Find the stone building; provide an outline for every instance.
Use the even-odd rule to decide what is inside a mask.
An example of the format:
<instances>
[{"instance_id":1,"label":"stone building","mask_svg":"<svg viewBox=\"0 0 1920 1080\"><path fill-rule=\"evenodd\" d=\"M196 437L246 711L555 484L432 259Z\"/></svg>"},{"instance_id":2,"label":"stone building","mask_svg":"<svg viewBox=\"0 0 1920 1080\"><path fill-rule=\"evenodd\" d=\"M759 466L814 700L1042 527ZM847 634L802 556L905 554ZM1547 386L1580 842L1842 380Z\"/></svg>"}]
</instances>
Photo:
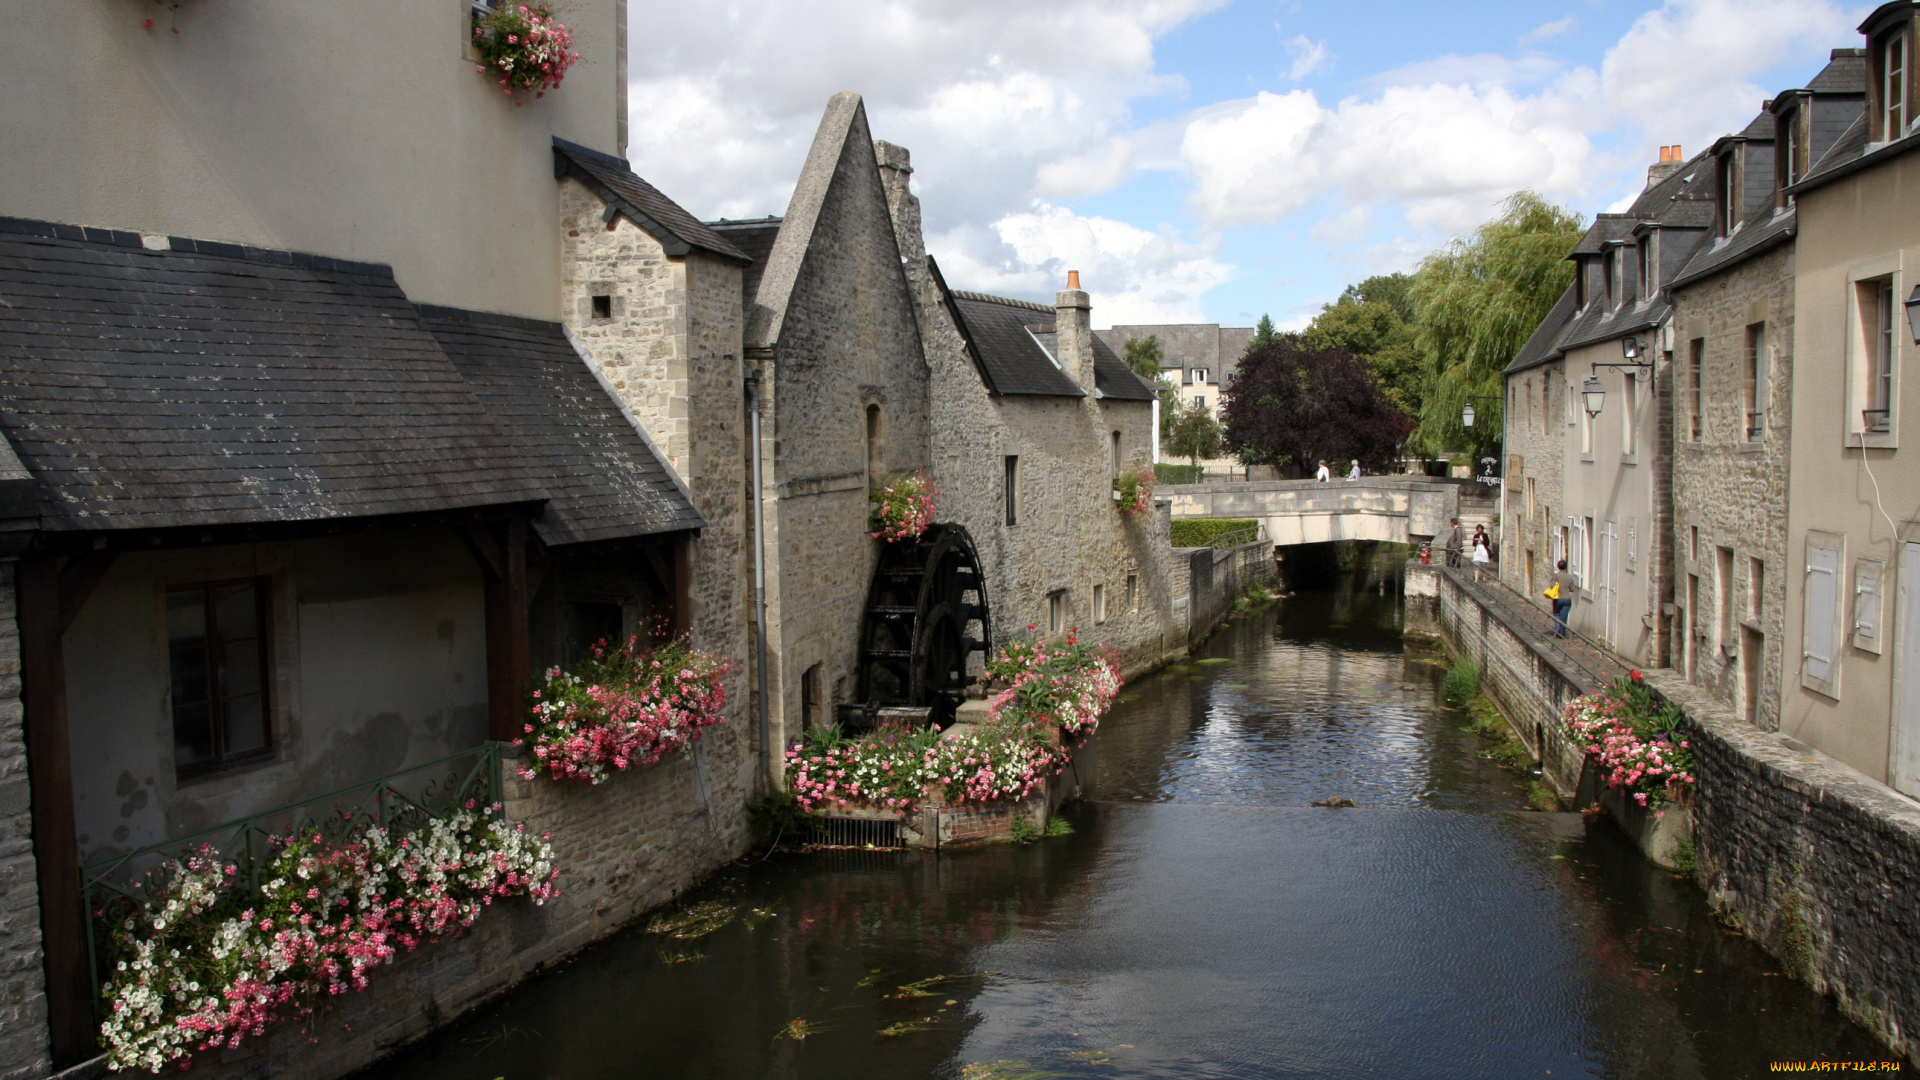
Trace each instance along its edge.
<instances>
[{"instance_id":1,"label":"stone building","mask_svg":"<svg viewBox=\"0 0 1920 1080\"><path fill-rule=\"evenodd\" d=\"M1218 417L1223 403L1222 393L1231 389L1238 363L1255 331L1250 327L1224 327L1217 324L1126 324L1095 331L1096 336L1118 355L1124 356L1128 341L1153 337L1160 343L1162 376L1178 386L1182 403L1200 401Z\"/></svg>"},{"instance_id":2,"label":"stone building","mask_svg":"<svg viewBox=\"0 0 1920 1080\"><path fill-rule=\"evenodd\" d=\"M1804 176L1862 111L1865 71L1863 50L1841 48L1807 87L1781 92L1747 131L1717 140L1711 151L1721 193L1764 185L1764 195L1726 208L1717 201L1714 231L1667 286L1673 297L1672 498L1677 621L1671 665L1747 722L1771 731L1779 725L1779 687L1785 655L1785 605L1791 574L1787 546L1787 460L1792 431L1796 206L1784 189ZM1771 168L1755 151L1769 142L1773 150Z\"/></svg>"},{"instance_id":3,"label":"stone building","mask_svg":"<svg viewBox=\"0 0 1920 1080\"><path fill-rule=\"evenodd\" d=\"M1671 575L1665 375L1670 356L1668 281L1684 264L1710 223L1715 177L1707 154L1676 163L1677 147L1649 171L1648 186L1624 214L1600 214L1570 255L1576 279L1506 370L1508 450L1523 459L1506 477L1505 552L1503 574L1537 601L1547 575L1562 558L1579 586L1569 618L1572 628L1649 667L1665 664Z\"/></svg>"},{"instance_id":4,"label":"stone building","mask_svg":"<svg viewBox=\"0 0 1920 1080\"><path fill-rule=\"evenodd\" d=\"M1920 168L1911 104L1916 84L1911 63L1920 5L1901 0L1879 6L1859 28L1865 39L1864 112L1785 194L1795 204L1794 371L1790 392L1793 438L1788 450L1785 627L1778 724L1780 731L1912 796L1920 790L1920 589L1914 586L1920 571L1920 474L1901 456L1908 422L1920 416L1920 381L1904 379L1905 363L1920 342L1913 329L1911 258L1920 259L1920 218L1914 203Z\"/></svg>"}]
</instances>

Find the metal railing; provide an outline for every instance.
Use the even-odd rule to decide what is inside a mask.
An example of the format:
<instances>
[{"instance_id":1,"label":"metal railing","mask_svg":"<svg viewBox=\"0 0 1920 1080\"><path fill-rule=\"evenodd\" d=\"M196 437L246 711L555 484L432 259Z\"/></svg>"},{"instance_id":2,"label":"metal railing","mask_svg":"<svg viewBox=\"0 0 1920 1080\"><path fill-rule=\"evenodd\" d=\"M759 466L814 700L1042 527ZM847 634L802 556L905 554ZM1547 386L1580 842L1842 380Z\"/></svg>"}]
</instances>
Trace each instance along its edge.
<instances>
[{"instance_id":1,"label":"metal railing","mask_svg":"<svg viewBox=\"0 0 1920 1080\"><path fill-rule=\"evenodd\" d=\"M1568 668L1586 680L1585 691L1598 690L1628 673L1633 668L1603 644L1567 626L1562 637L1551 614L1535 605L1504 581L1494 578L1475 583L1469 571L1436 565L1437 570L1514 630L1531 632L1538 635L1535 645L1543 648Z\"/></svg>"},{"instance_id":2,"label":"metal railing","mask_svg":"<svg viewBox=\"0 0 1920 1080\"><path fill-rule=\"evenodd\" d=\"M89 965L97 1009L103 976L116 961L109 927L145 905L144 885L153 871L184 857L204 853L234 867L233 877L257 892L262 866L272 862L278 841L297 834L335 839L374 823L390 831L408 831L470 802L485 806L500 801L500 743L489 741L479 747L160 843L87 863L81 869L82 895L89 922Z\"/></svg>"}]
</instances>

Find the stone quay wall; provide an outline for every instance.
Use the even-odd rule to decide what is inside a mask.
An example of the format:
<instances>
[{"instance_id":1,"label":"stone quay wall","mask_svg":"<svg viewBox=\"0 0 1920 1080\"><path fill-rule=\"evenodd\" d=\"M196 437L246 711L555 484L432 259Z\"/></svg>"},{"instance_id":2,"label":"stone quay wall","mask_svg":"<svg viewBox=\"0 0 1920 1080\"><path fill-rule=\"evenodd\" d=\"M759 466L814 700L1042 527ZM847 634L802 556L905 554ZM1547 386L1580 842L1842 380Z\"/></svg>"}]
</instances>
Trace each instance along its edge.
<instances>
[{"instance_id":1,"label":"stone quay wall","mask_svg":"<svg viewBox=\"0 0 1920 1080\"><path fill-rule=\"evenodd\" d=\"M561 895L541 906L519 898L498 903L482 915L466 936L434 941L370 974L369 990L328 1000L314 1017L310 1029L289 1019L235 1049L204 1052L194 1060L193 1075L226 1080L330 1080L362 1067L505 992L549 965L615 932L649 909L670 900L746 850L750 834L744 810L752 773L742 766L749 752L749 733L741 723L710 727L695 750L616 776L599 786L517 777L512 757L501 763L507 817L552 837ZM102 1058L70 1071L71 1080L107 1076ZM44 1020L30 1029L44 1034Z\"/></svg>"},{"instance_id":2,"label":"stone quay wall","mask_svg":"<svg viewBox=\"0 0 1920 1080\"><path fill-rule=\"evenodd\" d=\"M1263 540L1227 548L1173 548L1175 565L1185 569L1175 577L1184 580L1186 587L1188 623L1187 641L1189 649L1199 645L1220 625L1231 612L1236 601L1256 586L1272 586L1277 576L1272 543Z\"/></svg>"},{"instance_id":3,"label":"stone quay wall","mask_svg":"<svg viewBox=\"0 0 1920 1080\"><path fill-rule=\"evenodd\" d=\"M46 1076L51 1062L40 925L38 881L32 843L32 822L24 737L18 626L16 619L15 563L0 564L0 1080Z\"/></svg>"},{"instance_id":4,"label":"stone quay wall","mask_svg":"<svg viewBox=\"0 0 1920 1080\"><path fill-rule=\"evenodd\" d=\"M1721 917L1778 958L1791 974L1835 1000L1841 1010L1907 1059L1920 1065L1920 1044L1912 1030L1920 1018L1920 806L1860 772L1789 737L1748 725L1706 688L1689 684L1674 670L1646 672L1649 685L1686 710L1700 781L1695 807L1696 879Z\"/></svg>"}]
</instances>

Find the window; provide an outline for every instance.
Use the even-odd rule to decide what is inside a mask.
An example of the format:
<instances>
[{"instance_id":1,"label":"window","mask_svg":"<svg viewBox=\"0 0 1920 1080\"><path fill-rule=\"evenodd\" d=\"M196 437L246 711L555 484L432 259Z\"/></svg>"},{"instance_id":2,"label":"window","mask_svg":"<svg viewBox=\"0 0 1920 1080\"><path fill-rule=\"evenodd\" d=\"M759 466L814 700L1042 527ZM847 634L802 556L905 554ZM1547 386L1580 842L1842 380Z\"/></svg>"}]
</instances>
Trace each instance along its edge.
<instances>
[{"instance_id":1,"label":"window","mask_svg":"<svg viewBox=\"0 0 1920 1080\"><path fill-rule=\"evenodd\" d=\"M590 298L592 317L596 319L610 319L612 315L611 295L594 295Z\"/></svg>"},{"instance_id":2,"label":"window","mask_svg":"<svg viewBox=\"0 0 1920 1080\"><path fill-rule=\"evenodd\" d=\"M1704 338L1694 338L1689 343L1689 355L1687 381L1688 409L1688 435L1690 442L1701 442L1703 434L1703 406Z\"/></svg>"},{"instance_id":3,"label":"window","mask_svg":"<svg viewBox=\"0 0 1920 1080\"><path fill-rule=\"evenodd\" d=\"M1564 422L1570 426L1576 423L1576 416L1581 410L1576 389L1570 380L1564 385L1563 404Z\"/></svg>"},{"instance_id":4,"label":"window","mask_svg":"<svg viewBox=\"0 0 1920 1080\"><path fill-rule=\"evenodd\" d=\"M1621 253L1619 248L1615 248L1603 257L1602 265L1603 285L1604 291L1603 298L1606 309L1614 310L1619 304L1618 275L1618 268Z\"/></svg>"},{"instance_id":5,"label":"window","mask_svg":"<svg viewBox=\"0 0 1920 1080\"><path fill-rule=\"evenodd\" d=\"M802 731L811 731L824 726L826 722L825 702L822 694L823 664L816 663L804 671L801 682L802 708Z\"/></svg>"},{"instance_id":6,"label":"window","mask_svg":"<svg viewBox=\"0 0 1920 1080\"><path fill-rule=\"evenodd\" d=\"M1867 343L1866 392L1863 397L1862 431L1884 433L1890 430L1893 399L1893 378L1896 343L1894 336L1896 306L1892 278L1888 277L1863 284L1862 291L1870 293L1870 300L1863 307Z\"/></svg>"},{"instance_id":7,"label":"window","mask_svg":"<svg viewBox=\"0 0 1920 1080\"><path fill-rule=\"evenodd\" d=\"M1632 456L1637 453L1637 441L1639 406L1637 391L1639 381L1636 373L1629 371L1624 373L1621 407L1622 433L1622 455Z\"/></svg>"},{"instance_id":8,"label":"window","mask_svg":"<svg viewBox=\"0 0 1920 1080\"><path fill-rule=\"evenodd\" d=\"M1576 266L1575 286L1576 290L1576 309L1584 310L1589 302L1588 260L1580 258L1575 260Z\"/></svg>"},{"instance_id":9,"label":"window","mask_svg":"<svg viewBox=\"0 0 1920 1080\"><path fill-rule=\"evenodd\" d=\"M1785 187L1798 182L1801 175L1801 142L1799 128L1799 114L1796 110L1785 114L1782 121L1785 136L1783 142L1785 149L1782 176ZM1791 204L1791 196L1786 200Z\"/></svg>"},{"instance_id":10,"label":"window","mask_svg":"<svg viewBox=\"0 0 1920 1080\"><path fill-rule=\"evenodd\" d=\"M1764 597L1765 564L1761 558L1749 556L1747 562L1746 616L1753 621L1760 621L1763 609Z\"/></svg>"},{"instance_id":11,"label":"window","mask_svg":"<svg viewBox=\"0 0 1920 1080\"><path fill-rule=\"evenodd\" d=\"M1536 496L1535 479L1530 476L1524 479L1524 500L1525 516L1530 520L1536 513Z\"/></svg>"},{"instance_id":12,"label":"window","mask_svg":"<svg viewBox=\"0 0 1920 1080\"><path fill-rule=\"evenodd\" d=\"M1578 422L1580 426L1580 450L1586 460L1590 460L1594 450L1593 416L1586 411L1583 402L1578 410Z\"/></svg>"},{"instance_id":13,"label":"window","mask_svg":"<svg viewBox=\"0 0 1920 1080\"><path fill-rule=\"evenodd\" d=\"M1687 556L1690 561L1698 561L1699 549L1699 529L1696 524L1688 527L1688 549Z\"/></svg>"},{"instance_id":14,"label":"window","mask_svg":"<svg viewBox=\"0 0 1920 1080\"><path fill-rule=\"evenodd\" d=\"M1104 584L1095 584L1092 592L1093 606L1093 619L1096 624L1104 623L1107 619L1106 588Z\"/></svg>"},{"instance_id":15,"label":"window","mask_svg":"<svg viewBox=\"0 0 1920 1080\"><path fill-rule=\"evenodd\" d=\"M1658 241L1658 231L1652 231L1641 237L1638 247L1639 294L1642 301L1651 300L1658 291L1658 261L1656 252Z\"/></svg>"},{"instance_id":16,"label":"window","mask_svg":"<svg viewBox=\"0 0 1920 1080\"><path fill-rule=\"evenodd\" d=\"M1126 605L1128 613L1138 613L1139 607L1138 574L1129 574L1126 579L1126 590L1125 597Z\"/></svg>"},{"instance_id":17,"label":"window","mask_svg":"<svg viewBox=\"0 0 1920 1080\"><path fill-rule=\"evenodd\" d=\"M590 654L591 650L602 643L617 648L624 642L624 612L619 602L574 600L566 604L568 639L565 644L565 652L569 661L575 662Z\"/></svg>"},{"instance_id":18,"label":"window","mask_svg":"<svg viewBox=\"0 0 1920 1080\"><path fill-rule=\"evenodd\" d=\"M1565 549L1562 555L1568 562L1568 571L1583 590L1586 586L1586 554L1587 536L1590 529L1590 518L1570 517L1568 526L1562 533L1570 533L1563 538Z\"/></svg>"},{"instance_id":19,"label":"window","mask_svg":"<svg viewBox=\"0 0 1920 1080\"><path fill-rule=\"evenodd\" d=\"M176 769L183 776L215 771L271 755L267 685L269 659L267 589L264 578L190 585L169 590L166 596L170 675L170 695Z\"/></svg>"},{"instance_id":20,"label":"window","mask_svg":"<svg viewBox=\"0 0 1920 1080\"><path fill-rule=\"evenodd\" d=\"M1122 435L1120 431L1112 431L1110 437L1110 444L1111 472L1117 478L1122 470Z\"/></svg>"},{"instance_id":21,"label":"window","mask_svg":"<svg viewBox=\"0 0 1920 1080\"><path fill-rule=\"evenodd\" d=\"M882 426L881 411L879 405L869 405L865 411L866 427L866 445L868 476L877 480L884 472L884 462L882 452Z\"/></svg>"},{"instance_id":22,"label":"window","mask_svg":"<svg viewBox=\"0 0 1920 1080\"><path fill-rule=\"evenodd\" d=\"M1068 621L1066 592L1062 590L1049 593L1047 598L1048 610L1048 633L1053 634L1064 633Z\"/></svg>"},{"instance_id":23,"label":"window","mask_svg":"<svg viewBox=\"0 0 1920 1080\"><path fill-rule=\"evenodd\" d=\"M1803 634L1802 685L1834 698L1838 697L1837 628L1840 615L1838 574L1841 566L1843 539L1834 534L1809 532L1806 544L1805 600Z\"/></svg>"},{"instance_id":24,"label":"window","mask_svg":"<svg viewBox=\"0 0 1920 1080\"><path fill-rule=\"evenodd\" d=\"M1005 516L1005 525L1010 527L1019 525L1018 504L1018 455L1006 455L1004 459L1003 495Z\"/></svg>"},{"instance_id":25,"label":"window","mask_svg":"<svg viewBox=\"0 0 1920 1080\"><path fill-rule=\"evenodd\" d=\"M1205 408L1207 404L1207 398L1204 396L1197 396L1193 398L1194 404L1199 407Z\"/></svg>"},{"instance_id":26,"label":"window","mask_svg":"<svg viewBox=\"0 0 1920 1080\"><path fill-rule=\"evenodd\" d=\"M1207 384L1213 381L1211 375L1210 369L1204 368L1195 368L1193 371L1193 377L1192 382L1200 384Z\"/></svg>"},{"instance_id":27,"label":"window","mask_svg":"<svg viewBox=\"0 0 1920 1080\"><path fill-rule=\"evenodd\" d=\"M1736 609L1733 596L1734 553L1731 548L1715 546L1714 578L1717 644L1724 647L1733 645Z\"/></svg>"},{"instance_id":28,"label":"window","mask_svg":"<svg viewBox=\"0 0 1920 1080\"><path fill-rule=\"evenodd\" d=\"M1626 568L1630 573L1635 570L1637 562L1637 519L1629 518L1626 527L1626 543L1625 556Z\"/></svg>"},{"instance_id":29,"label":"window","mask_svg":"<svg viewBox=\"0 0 1920 1080\"><path fill-rule=\"evenodd\" d=\"M1904 33L1896 32L1887 37L1881 47L1882 132L1880 141L1889 141L1901 137L1905 130L1907 113L1904 93L1906 81L1906 42Z\"/></svg>"},{"instance_id":30,"label":"window","mask_svg":"<svg viewBox=\"0 0 1920 1080\"><path fill-rule=\"evenodd\" d=\"M1883 564L1879 559L1856 559L1854 572L1852 642L1854 648L1877 654L1882 651L1882 624Z\"/></svg>"},{"instance_id":31,"label":"window","mask_svg":"<svg viewBox=\"0 0 1920 1080\"><path fill-rule=\"evenodd\" d=\"M1747 326L1743 377L1744 385L1745 439L1750 442L1760 442L1765 437L1768 402L1768 367L1766 326L1763 322Z\"/></svg>"},{"instance_id":32,"label":"window","mask_svg":"<svg viewBox=\"0 0 1920 1080\"><path fill-rule=\"evenodd\" d=\"M1718 178L1717 198L1719 203L1719 219L1720 235L1725 236L1731 234L1739 220L1738 192L1735 182L1735 165L1733 155L1719 157L1717 166Z\"/></svg>"}]
</instances>

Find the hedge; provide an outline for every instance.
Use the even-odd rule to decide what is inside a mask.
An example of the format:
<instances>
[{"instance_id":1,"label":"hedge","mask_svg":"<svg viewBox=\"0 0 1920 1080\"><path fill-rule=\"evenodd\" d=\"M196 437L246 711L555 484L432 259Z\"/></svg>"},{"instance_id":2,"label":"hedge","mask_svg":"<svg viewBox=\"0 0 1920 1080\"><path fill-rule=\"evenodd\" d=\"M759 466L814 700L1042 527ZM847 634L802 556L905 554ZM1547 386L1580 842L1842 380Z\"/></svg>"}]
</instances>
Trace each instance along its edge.
<instances>
[{"instance_id":1,"label":"hedge","mask_svg":"<svg viewBox=\"0 0 1920 1080\"><path fill-rule=\"evenodd\" d=\"M1257 538L1257 523L1252 519L1182 518L1171 521L1170 538L1172 547L1205 547L1250 542Z\"/></svg>"}]
</instances>

